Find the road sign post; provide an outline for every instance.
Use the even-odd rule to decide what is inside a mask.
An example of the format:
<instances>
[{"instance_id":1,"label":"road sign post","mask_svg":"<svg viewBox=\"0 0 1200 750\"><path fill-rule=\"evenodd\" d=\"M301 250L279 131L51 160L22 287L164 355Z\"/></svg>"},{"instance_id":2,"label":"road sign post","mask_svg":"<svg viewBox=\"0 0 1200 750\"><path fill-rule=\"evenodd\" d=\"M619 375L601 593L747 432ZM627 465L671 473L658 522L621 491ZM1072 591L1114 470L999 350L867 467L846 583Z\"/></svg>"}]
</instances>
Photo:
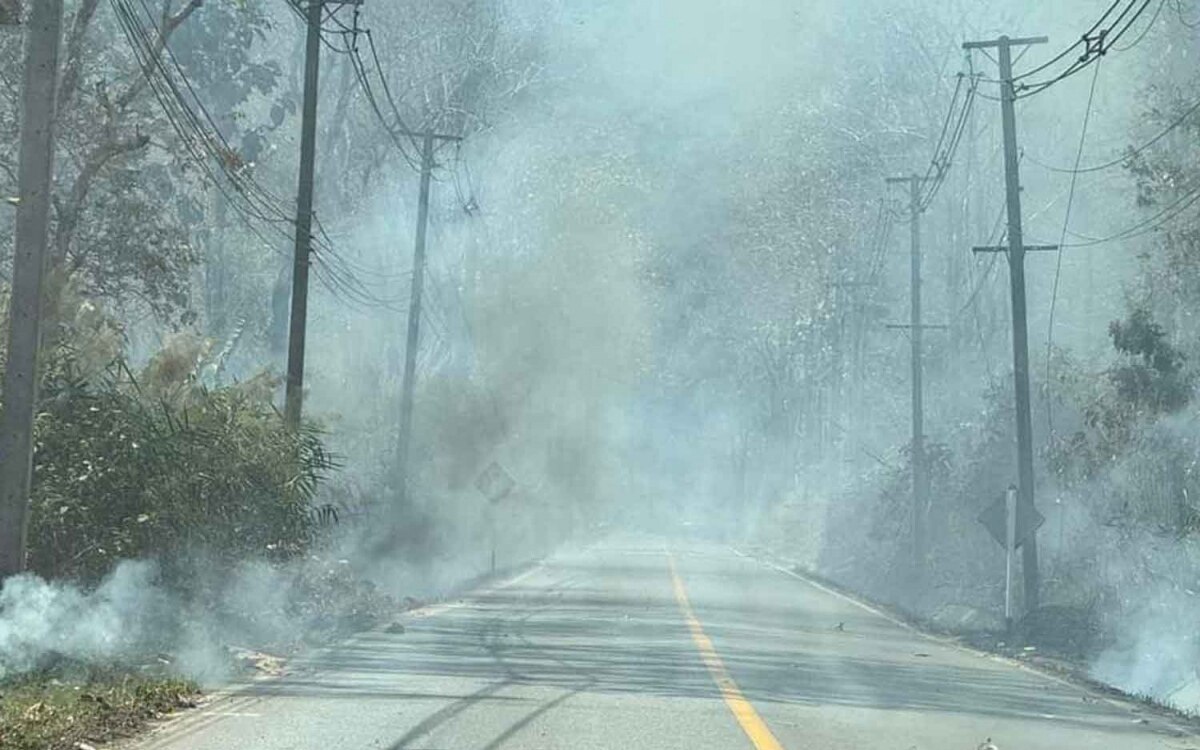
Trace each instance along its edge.
<instances>
[{"instance_id":1,"label":"road sign post","mask_svg":"<svg viewBox=\"0 0 1200 750\"><path fill-rule=\"evenodd\" d=\"M492 461L476 479L475 486L488 502L487 511L490 539L490 571L495 574L496 566L496 536L495 507L502 500L509 496L516 486L515 480L496 462Z\"/></svg>"},{"instance_id":2,"label":"road sign post","mask_svg":"<svg viewBox=\"0 0 1200 750\"><path fill-rule=\"evenodd\" d=\"M1017 490L1015 486L1010 485L1006 493L1006 511L1007 521L1006 525L1005 600L1005 620L1006 632L1011 632L1012 626L1012 580L1013 560L1016 544Z\"/></svg>"},{"instance_id":3,"label":"road sign post","mask_svg":"<svg viewBox=\"0 0 1200 750\"><path fill-rule=\"evenodd\" d=\"M489 570L491 574L495 574L496 570L496 533L495 510L493 504L489 504L487 511L489 526L490 562Z\"/></svg>"},{"instance_id":4,"label":"road sign post","mask_svg":"<svg viewBox=\"0 0 1200 750\"><path fill-rule=\"evenodd\" d=\"M1036 532L1046 520L1035 508L1020 502L1019 489L1011 484L1006 493L988 505L978 516L978 520L1005 550L1005 600L1004 604L1006 627L1010 629L1013 618L1012 589L1012 578L1016 550L1034 539Z\"/></svg>"}]
</instances>

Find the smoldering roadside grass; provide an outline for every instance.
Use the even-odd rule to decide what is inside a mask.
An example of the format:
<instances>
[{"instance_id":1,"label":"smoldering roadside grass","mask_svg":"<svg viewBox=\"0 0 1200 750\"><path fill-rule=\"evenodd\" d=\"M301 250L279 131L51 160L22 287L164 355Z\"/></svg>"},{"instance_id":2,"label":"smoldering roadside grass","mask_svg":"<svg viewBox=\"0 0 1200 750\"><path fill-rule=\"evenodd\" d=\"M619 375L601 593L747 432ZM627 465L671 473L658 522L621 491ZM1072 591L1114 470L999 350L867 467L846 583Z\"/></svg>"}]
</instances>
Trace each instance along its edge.
<instances>
[{"instance_id":1,"label":"smoldering roadside grass","mask_svg":"<svg viewBox=\"0 0 1200 750\"><path fill-rule=\"evenodd\" d=\"M136 734L152 721L174 711L194 707L204 686L285 673L288 660L312 648L323 646L419 604L414 598L395 600L355 576L342 561L314 556L303 564L284 567L248 566L228 578L219 599L201 589L190 592L192 600L154 578L154 566L144 561L121 564L98 587L87 589L30 576L9 579L0 593L0 748L79 750ZM263 594L269 589L280 593L272 599Z\"/></svg>"},{"instance_id":2,"label":"smoldering roadside grass","mask_svg":"<svg viewBox=\"0 0 1200 750\"><path fill-rule=\"evenodd\" d=\"M87 750L98 745L134 735L152 721L177 710L195 707L200 688L191 680L165 673L152 674L124 668L75 667L41 671L0 680L0 747L16 750Z\"/></svg>"},{"instance_id":3,"label":"smoldering roadside grass","mask_svg":"<svg viewBox=\"0 0 1200 750\"><path fill-rule=\"evenodd\" d=\"M174 652L151 653L149 642L114 659L84 660L55 653L42 654L37 669L0 678L0 748L15 750L88 750L113 741L137 736L154 722L176 712L198 707L203 701L205 689L221 683L273 678L287 673L290 661L311 649L331 644L358 630L384 622L399 611L420 606L424 602L410 597L397 602L360 599L351 612L344 605L333 609L325 602L325 625L290 638L256 641L241 633L230 638L245 645L209 644L200 680L187 676L196 664ZM304 605L311 610L321 606L320 602L308 601Z\"/></svg>"},{"instance_id":4,"label":"smoldering roadside grass","mask_svg":"<svg viewBox=\"0 0 1200 750\"><path fill-rule=\"evenodd\" d=\"M203 627L188 634L154 621L151 634L146 631L146 599L127 600L129 611L110 610L114 596L101 585L99 599L77 598L71 607L59 607L57 617L74 619L76 628L96 629L86 618L99 618L107 625L101 642L86 640L53 617L46 624L55 629L57 638L24 645L38 649L34 657L0 675L0 748L19 750L84 750L136 735L169 714L201 705L208 689L279 677L291 671L291 663L318 649L330 647L364 630L380 627L391 633L404 633L403 613L453 599L529 568L537 558L513 560L493 571L466 573L440 591L416 591L422 596L389 597L355 573L345 560L313 556L299 570L252 568L238 585L227 584L227 591L241 589L238 595L214 603L222 612L209 611ZM146 565L135 565L130 579L140 586L147 586ZM270 602L260 596L265 589L287 589L290 595ZM64 590L63 583L43 583L38 592L44 600L53 588ZM121 643L110 628L124 629L137 637ZM0 632L0 646L14 647L13 639ZM66 588L72 598L80 592ZM198 653L195 638L203 640ZM45 609L36 616L48 617Z\"/></svg>"},{"instance_id":5,"label":"smoldering roadside grass","mask_svg":"<svg viewBox=\"0 0 1200 750\"><path fill-rule=\"evenodd\" d=\"M241 617L243 630L232 629L224 640L204 643L202 654L184 652L196 645L186 642L172 643L179 635L142 640L115 651L68 655L53 650L37 654L34 669L13 672L0 680L0 747L16 750L83 750L139 733L152 722L178 710L194 708L202 696L202 686L277 676L287 671L289 660L393 616L399 610L420 605L414 598L397 601L360 593L351 604L344 595L335 601L314 596L288 607L293 615L303 610L309 617L307 630L285 635L265 629L256 637L243 621L263 618L267 612L224 612L226 626Z\"/></svg>"}]
</instances>

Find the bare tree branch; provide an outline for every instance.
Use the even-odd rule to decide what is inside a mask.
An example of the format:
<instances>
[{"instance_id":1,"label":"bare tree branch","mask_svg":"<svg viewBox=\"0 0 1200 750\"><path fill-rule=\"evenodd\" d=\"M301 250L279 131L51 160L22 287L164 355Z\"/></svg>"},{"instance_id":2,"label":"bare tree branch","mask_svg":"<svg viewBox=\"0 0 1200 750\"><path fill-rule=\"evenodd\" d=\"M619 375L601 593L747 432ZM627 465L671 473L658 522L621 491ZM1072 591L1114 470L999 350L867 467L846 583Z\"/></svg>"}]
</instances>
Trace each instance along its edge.
<instances>
[{"instance_id":1,"label":"bare tree branch","mask_svg":"<svg viewBox=\"0 0 1200 750\"><path fill-rule=\"evenodd\" d=\"M66 260L86 202L95 179L113 159L146 147L150 142L149 136L138 133L128 136L117 135L116 124L119 111L127 107L145 87L172 34L203 4L204 0L188 0L177 12L171 13L172 0L164 0L158 34L151 50L150 62L142 67L140 74L114 101L101 85L97 93L104 113L103 140L86 154L68 195L55 197L54 203L58 220L53 261L57 266ZM78 92L82 75L84 40L100 0L81 0L67 43L67 61L59 103L60 107L69 102Z\"/></svg>"},{"instance_id":2,"label":"bare tree branch","mask_svg":"<svg viewBox=\"0 0 1200 750\"><path fill-rule=\"evenodd\" d=\"M58 93L57 108L62 112L78 91L83 68L83 45L100 0L81 0L70 29L66 44L66 59Z\"/></svg>"},{"instance_id":3,"label":"bare tree branch","mask_svg":"<svg viewBox=\"0 0 1200 750\"><path fill-rule=\"evenodd\" d=\"M60 262L66 257L85 203L95 178L108 163L116 157L142 149L150 143L150 137L139 133L128 137L111 139L96 148L88 155L73 185L69 202L55 201L59 222L55 240L55 261Z\"/></svg>"},{"instance_id":4,"label":"bare tree branch","mask_svg":"<svg viewBox=\"0 0 1200 750\"><path fill-rule=\"evenodd\" d=\"M170 13L171 0L164 0L162 20L156 40L150 52L149 60L143 68L142 73L116 100L117 108L124 108L133 101L145 86L166 47L170 37L195 11L203 5L204 0L190 0L174 14Z\"/></svg>"},{"instance_id":5,"label":"bare tree branch","mask_svg":"<svg viewBox=\"0 0 1200 750\"><path fill-rule=\"evenodd\" d=\"M4 172L11 183L15 187L17 183L17 177L14 165L1 156L0 157L0 171Z\"/></svg>"}]
</instances>

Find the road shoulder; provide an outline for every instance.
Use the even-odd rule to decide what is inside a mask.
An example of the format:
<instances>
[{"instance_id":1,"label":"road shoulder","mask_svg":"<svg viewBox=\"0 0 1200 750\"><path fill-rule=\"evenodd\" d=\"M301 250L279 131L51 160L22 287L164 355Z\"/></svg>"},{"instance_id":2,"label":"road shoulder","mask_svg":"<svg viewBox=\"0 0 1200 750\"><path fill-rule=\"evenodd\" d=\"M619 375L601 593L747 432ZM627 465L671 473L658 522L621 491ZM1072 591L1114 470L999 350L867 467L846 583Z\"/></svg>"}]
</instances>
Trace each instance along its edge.
<instances>
[{"instance_id":1,"label":"road shoulder","mask_svg":"<svg viewBox=\"0 0 1200 750\"><path fill-rule=\"evenodd\" d=\"M938 627L896 607L877 601L845 587L792 560L762 548L730 546L734 554L806 584L939 645L1010 666L1054 683L1084 691L1091 700L1107 703L1117 708L1155 719L1173 732L1194 739L1200 739L1200 717L1142 696L1130 694L1090 676L1085 665L1060 658L1050 658L1033 651L987 648L980 642Z\"/></svg>"}]
</instances>

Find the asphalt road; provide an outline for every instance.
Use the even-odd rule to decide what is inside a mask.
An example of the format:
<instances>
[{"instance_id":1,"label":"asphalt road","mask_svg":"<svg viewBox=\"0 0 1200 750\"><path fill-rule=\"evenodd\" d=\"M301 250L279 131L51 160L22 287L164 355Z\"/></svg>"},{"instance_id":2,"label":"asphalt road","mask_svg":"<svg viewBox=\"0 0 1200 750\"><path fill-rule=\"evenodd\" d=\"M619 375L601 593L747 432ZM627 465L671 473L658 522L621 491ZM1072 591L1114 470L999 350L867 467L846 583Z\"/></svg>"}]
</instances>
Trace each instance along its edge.
<instances>
[{"instance_id":1,"label":"asphalt road","mask_svg":"<svg viewBox=\"0 0 1200 750\"><path fill-rule=\"evenodd\" d=\"M402 633L369 632L296 666L292 674L255 683L159 727L139 748L183 750L383 749L524 750L783 748L790 750L974 750L988 737L1002 750L1143 749L1200 749L1200 742L1152 714L1013 664L920 635L841 596L715 545L626 538L555 556L536 568L461 600L411 614Z\"/></svg>"}]
</instances>

